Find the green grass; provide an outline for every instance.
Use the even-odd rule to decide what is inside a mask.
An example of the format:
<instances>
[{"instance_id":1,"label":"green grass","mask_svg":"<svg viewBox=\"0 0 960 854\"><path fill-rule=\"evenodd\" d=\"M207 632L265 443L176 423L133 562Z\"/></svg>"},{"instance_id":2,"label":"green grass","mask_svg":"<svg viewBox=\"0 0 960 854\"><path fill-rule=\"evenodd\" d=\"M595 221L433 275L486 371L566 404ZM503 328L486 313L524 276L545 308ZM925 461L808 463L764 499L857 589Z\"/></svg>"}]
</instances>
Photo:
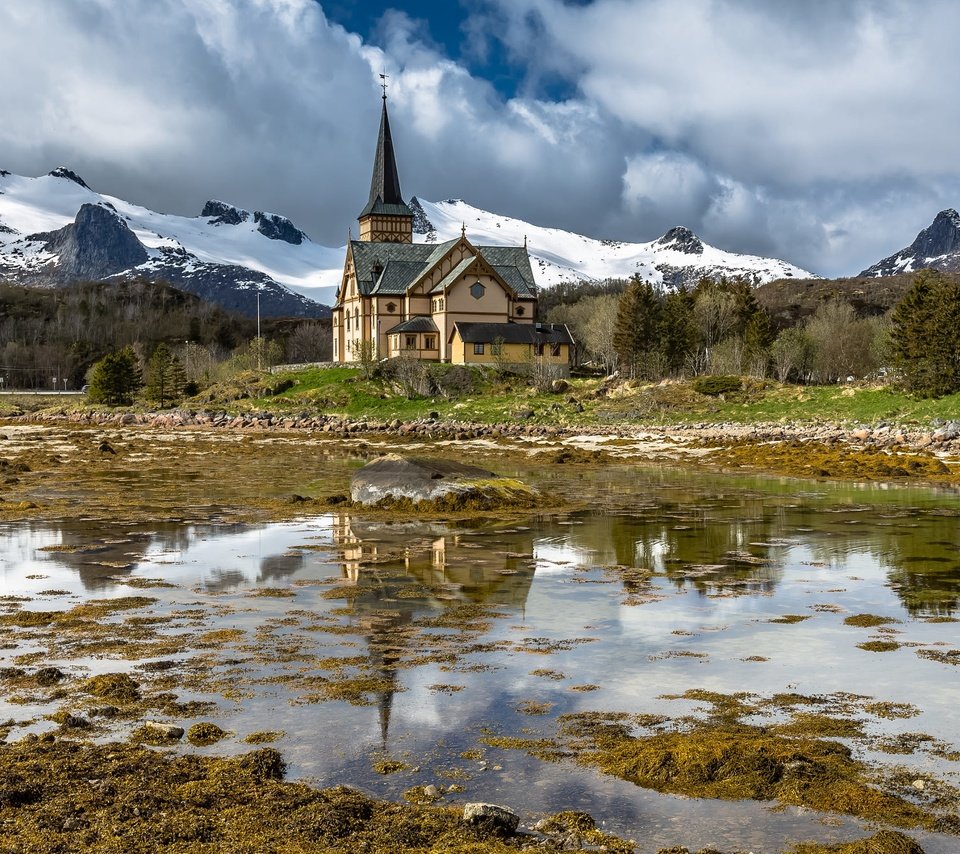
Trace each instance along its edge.
<instances>
[{"instance_id":1,"label":"green grass","mask_svg":"<svg viewBox=\"0 0 960 854\"><path fill-rule=\"evenodd\" d=\"M928 425L937 420L960 419L960 393L934 400L913 398L899 391L883 387L843 386L794 386L768 382L754 382L748 384L743 392L729 395L722 399L693 394L688 384L639 388L636 394L598 407L596 414L614 421L617 414L642 423L674 423L711 422L754 423L825 422L868 425L888 422L908 427Z\"/></svg>"},{"instance_id":2,"label":"green grass","mask_svg":"<svg viewBox=\"0 0 960 854\"><path fill-rule=\"evenodd\" d=\"M522 378L499 379L492 370L476 372L472 390L459 396L407 398L393 382L378 378L364 378L357 367L339 367L278 373L260 380L252 375L244 377L243 382L274 387L286 378L293 382L292 387L277 395L238 399L236 381L227 381L214 389L212 400L184 401L185 408L224 409L231 412L260 411L340 415L355 420L416 420L436 411L441 419L491 424L518 421L520 412L533 411L524 422L586 428L595 424L784 423L828 423L873 425L883 422L914 429L960 418L960 393L935 400L913 398L895 389L873 386L794 386L743 378L742 390L716 396L697 393L692 380L662 384L629 383L612 395L596 397L599 379L573 379L564 394L535 394ZM18 404L27 409L86 406L84 399L74 397L32 396L28 399L0 399L0 414ZM567 401L571 394L578 399L584 411Z\"/></svg>"},{"instance_id":3,"label":"green grass","mask_svg":"<svg viewBox=\"0 0 960 854\"><path fill-rule=\"evenodd\" d=\"M487 374L478 377L473 390L459 397L447 399L442 396L407 398L391 382L378 379L365 379L357 368L339 367L327 369L311 369L277 375L277 379L291 378L296 384L281 395L249 401L252 407L277 411L315 411L346 416L353 419L410 420L427 417L428 413L435 412L442 418L487 423L496 423L513 420L518 409L532 409L535 413L534 422L556 421L557 411L549 408L565 397L556 395L531 396L531 392L521 380L498 380Z\"/></svg>"}]
</instances>

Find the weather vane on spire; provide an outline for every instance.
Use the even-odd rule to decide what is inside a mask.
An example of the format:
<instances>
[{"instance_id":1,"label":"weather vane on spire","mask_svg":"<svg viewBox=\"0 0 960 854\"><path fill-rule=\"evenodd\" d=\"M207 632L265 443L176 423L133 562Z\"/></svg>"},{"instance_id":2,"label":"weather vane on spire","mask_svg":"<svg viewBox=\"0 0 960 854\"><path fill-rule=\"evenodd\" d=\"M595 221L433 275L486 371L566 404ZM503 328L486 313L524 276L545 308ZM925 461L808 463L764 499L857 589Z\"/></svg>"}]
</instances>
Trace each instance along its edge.
<instances>
[{"instance_id":1,"label":"weather vane on spire","mask_svg":"<svg viewBox=\"0 0 960 854\"><path fill-rule=\"evenodd\" d=\"M381 85L383 92L383 99L386 100L387 96L387 85L388 75L384 72L379 74L381 81Z\"/></svg>"}]
</instances>

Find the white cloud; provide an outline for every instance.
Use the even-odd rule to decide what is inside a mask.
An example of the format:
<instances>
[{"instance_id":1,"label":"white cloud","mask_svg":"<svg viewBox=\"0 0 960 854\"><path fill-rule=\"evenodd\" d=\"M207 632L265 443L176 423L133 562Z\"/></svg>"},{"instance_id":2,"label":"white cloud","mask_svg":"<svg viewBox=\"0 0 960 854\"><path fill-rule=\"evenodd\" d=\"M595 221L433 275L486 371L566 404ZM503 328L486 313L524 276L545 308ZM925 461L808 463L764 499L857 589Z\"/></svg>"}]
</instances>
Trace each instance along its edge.
<instances>
[{"instance_id":1,"label":"white cloud","mask_svg":"<svg viewBox=\"0 0 960 854\"><path fill-rule=\"evenodd\" d=\"M0 4L0 54L8 71L0 91L0 167L36 175L65 162L97 189L170 212L195 214L210 196L286 214L321 242L340 242L365 202L379 112L377 73L389 72L391 116L405 194L434 199L459 196L487 209L601 237L646 240L681 222L724 248L775 254L822 273L852 273L903 245L943 207L956 205L960 182L952 145L960 129L952 88L960 63L952 44L960 30L960 7L946 0L771 3L754 0L597 0L587 5L551 0L483 0L466 26L479 56L496 36L530 69L525 93L506 100L487 82L438 52L422 23L401 12L389 12L380 24L378 48L330 23L315 0L36 0ZM561 102L533 94L550 75L564 75L577 94Z\"/></svg>"}]
</instances>

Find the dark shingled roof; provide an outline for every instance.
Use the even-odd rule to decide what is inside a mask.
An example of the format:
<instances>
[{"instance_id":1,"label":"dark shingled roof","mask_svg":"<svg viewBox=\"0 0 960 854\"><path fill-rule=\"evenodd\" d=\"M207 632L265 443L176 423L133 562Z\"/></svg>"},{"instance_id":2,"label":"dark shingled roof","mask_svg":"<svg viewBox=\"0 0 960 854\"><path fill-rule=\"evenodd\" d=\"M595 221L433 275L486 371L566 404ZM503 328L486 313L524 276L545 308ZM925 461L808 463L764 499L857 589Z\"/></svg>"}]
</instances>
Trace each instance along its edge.
<instances>
[{"instance_id":1,"label":"dark shingled roof","mask_svg":"<svg viewBox=\"0 0 960 854\"><path fill-rule=\"evenodd\" d=\"M466 343L493 343L499 340L508 344L560 343L573 344L573 340L567 327L562 324L494 323L470 322L458 322L454 324L454 330L459 332L461 339Z\"/></svg>"},{"instance_id":2,"label":"dark shingled roof","mask_svg":"<svg viewBox=\"0 0 960 854\"><path fill-rule=\"evenodd\" d=\"M359 290L363 295L378 294L403 294L411 284L428 271L459 239L455 239L438 244L351 241L351 245ZM521 298L535 298L536 288L527 250L522 247L499 247L477 246L477 250L483 258ZM379 273L374 269L379 264Z\"/></svg>"},{"instance_id":3,"label":"dark shingled roof","mask_svg":"<svg viewBox=\"0 0 960 854\"><path fill-rule=\"evenodd\" d=\"M385 96L384 96L378 140L368 202L360 214L361 218L370 214L406 216L413 217L412 211L402 198L398 171L394 152Z\"/></svg>"},{"instance_id":4,"label":"dark shingled roof","mask_svg":"<svg viewBox=\"0 0 960 854\"><path fill-rule=\"evenodd\" d=\"M390 334L410 332L437 332L439 331L432 318L424 316L416 316L393 327L385 333Z\"/></svg>"}]
</instances>

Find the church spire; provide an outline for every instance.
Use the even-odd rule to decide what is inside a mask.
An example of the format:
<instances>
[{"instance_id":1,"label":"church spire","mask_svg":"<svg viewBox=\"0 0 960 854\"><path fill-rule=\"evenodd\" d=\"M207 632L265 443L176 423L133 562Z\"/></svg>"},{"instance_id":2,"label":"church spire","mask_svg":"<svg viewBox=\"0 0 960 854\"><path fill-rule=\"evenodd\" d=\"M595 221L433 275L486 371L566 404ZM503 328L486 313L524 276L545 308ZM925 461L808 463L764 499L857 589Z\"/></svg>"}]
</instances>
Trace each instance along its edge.
<instances>
[{"instance_id":1,"label":"church spire","mask_svg":"<svg viewBox=\"0 0 960 854\"><path fill-rule=\"evenodd\" d=\"M368 201L359 217L361 228L360 240L372 241L412 242L412 225L413 213L402 198L398 171L387 109L387 96L384 88L380 126Z\"/></svg>"},{"instance_id":2,"label":"church spire","mask_svg":"<svg viewBox=\"0 0 960 854\"><path fill-rule=\"evenodd\" d=\"M399 175L397 167L388 115L386 94L384 92L381 119L368 205L369 208L378 202L391 205L401 205L405 204L401 194Z\"/></svg>"}]
</instances>

